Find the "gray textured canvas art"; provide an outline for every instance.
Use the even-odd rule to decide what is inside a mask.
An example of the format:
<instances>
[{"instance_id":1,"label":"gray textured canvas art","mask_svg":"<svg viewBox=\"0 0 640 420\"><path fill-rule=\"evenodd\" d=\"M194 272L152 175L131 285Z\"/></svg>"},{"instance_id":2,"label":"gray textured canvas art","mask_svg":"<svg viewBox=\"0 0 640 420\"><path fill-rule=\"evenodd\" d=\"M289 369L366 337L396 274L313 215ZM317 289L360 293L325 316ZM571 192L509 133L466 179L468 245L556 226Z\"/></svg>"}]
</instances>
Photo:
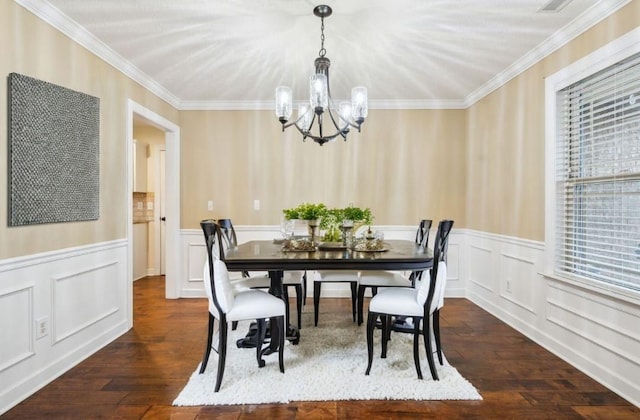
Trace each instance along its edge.
<instances>
[{"instance_id":1,"label":"gray textured canvas art","mask_svg":"<svg viewBox=\"0 0 640 420\"><path fill-rule=\"evenodd\" d=\"M9 192L9 226L89 220L99 219L99 150L100 104L98 98L50 83L12 72L9 76Z\"/></svg>"}]
</instances>

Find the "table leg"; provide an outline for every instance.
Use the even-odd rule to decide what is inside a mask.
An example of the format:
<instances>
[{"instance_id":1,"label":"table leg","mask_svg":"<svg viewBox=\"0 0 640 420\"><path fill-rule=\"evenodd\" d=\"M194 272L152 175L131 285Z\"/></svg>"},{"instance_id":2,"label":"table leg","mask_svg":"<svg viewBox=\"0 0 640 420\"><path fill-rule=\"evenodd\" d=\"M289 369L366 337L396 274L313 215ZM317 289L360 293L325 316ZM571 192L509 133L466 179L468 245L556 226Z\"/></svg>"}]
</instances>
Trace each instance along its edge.
<instances>
[{"instance_id":1,"label":"table leg","mask_svg":"<svg viewBox=\"0 0 640 420\"><path fill-rule=\"evenodd\" d=\"M266 336L270 338L270 344L263 349L261 354L266 355L274 353L278 351L279 334L281 333L277 327L277 323L275 319L271 319L268 323ZM283 271L269 271L270 283L269 293L282 299L284 298L284 287L282 283L283 275ZM258 339L257 328L252 324L248 333L245 337L237 341L238 348L255 348L258 344ZM295 345L299 343L300 334L297 328L293 326L286 319L286 339Z\"/></svg>"},{"instance_id":2,"label":"table leg","mask_svg":"<svg viewBox=\"0 0 640 420\"><path fill-rule=\"evenodd\" d=\"M270 283L269 293L282 299L284 298L283 271L279 270L277 271L269 271ZM269 354L277 352L278 348L279 336L280 332L277 327L277 322L271 319L270 326L271 339L269 346L263 350L264 354ZM300 334L297 328L291 325L288 319L285 321L286 339L295 345L299 343Z\"/></svg>"}]
</instances>

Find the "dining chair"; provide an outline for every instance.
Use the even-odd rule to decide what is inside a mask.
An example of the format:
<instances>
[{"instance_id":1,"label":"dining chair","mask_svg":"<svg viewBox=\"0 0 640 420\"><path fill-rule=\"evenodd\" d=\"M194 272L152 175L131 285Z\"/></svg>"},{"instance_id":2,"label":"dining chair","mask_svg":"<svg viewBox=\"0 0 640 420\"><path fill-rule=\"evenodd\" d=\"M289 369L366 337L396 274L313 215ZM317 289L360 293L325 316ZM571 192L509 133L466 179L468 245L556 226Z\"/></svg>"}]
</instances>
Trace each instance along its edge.
<instances>
[{"instance_id":1,"label":"dining chair","mask_svg":"<svg viewBox=\"0 0 640 420\"><path fill-rule=\"evenodd\" d=\"M378 270L366 270L360 272L357 297L358 313L357 312L358 326L363 323L364 294L369 287L372 291L372 296L375 296L379 287L414 287L416 279L422 275L422 271L414 271L408 276L401 272ZM426 219L422 219L419 224L416 232L415 241L416 245L422 247L422 249L427 250L430 231L432 220Z\"/></svg>"},{"instance_id":2,"label":"dining chair","mask_svg":"<svg viewBox=\"0 0 640 420\"><path fill-rule=\"evenodd\" d=\"M454 222L450 220L444 220L439 223L434 246L442 250L441 251L440 259L448 263L448 245L451 230ZM440 364L443 364L441 340L440 335L440 325L439 320L440 310L444 304L444 293L438 303L438 306L432 315L433 330L436 347L436 350ZM406 320L402 320L401 317L395 317L392 323L390 322L387 327L396 332L411 333L413 325L407 324ZM443 285L443 290L446 285ZM446 282L446 278L443 280Z\"/></svg>"},{"instance_id":3,"label":"dining chair","mask_svg":"<svg viewBox=\"0 0 640 420\"><path fill-rule=\"evenodd\" d=\"M318 325L320 299L322 283L349 283L351 292L352 312L353 321L356 322L357 298L357 289L360 275L359 271L351 270L317 270L314 276L314 288L313 292L314 308L314 326ZM356 237L363 234L370 227L367 225L359 227L354 234Z\"/></svg>"},{"instance_id":4,"label":"dining chair","mask_svg":"<svg viewBox=\"0 0 640 420\"><path fill-rule=\"evenodd\" d=\"M263 343L266 335L266 319L271 318L271 328L276 328L280 334L271 334L279 337L278 357L280 371L284 374L284 368L285 310L285 303L279 298L261 290L247 289L240 291L230 283L226 263L215 255L222 252L222 242L220 229L217 223L211 220L203 220L201 225L205 238L207 249L207 261L204 265L203 274L205 289L208 300L208 308L209 316L207 344L199 372L201 374L205 372L212 348L218 353L218 364L216 381L214 392L219 391L224 373L227 348L228 323L246 320L256 320L258 343ZM265 363L262 357L262 345L257 345L256 350L256 357L259 367L264 367ZM218 322L218 343L217 350L213 348L214 327L216 318Z\"/></svg>"},{"instance_id":5,"label":"dining chair","mask_svg":"<svg viewBox=\"0 0 640 420\"><path fill-rule=\"evenodd\" d=\"M322 283L349 283L350 285L352 306L352 312L353 322L356 322L357 285L358 285L359 272L351 270L318 270L314 276L314 289L313 293L314 309L314 326L318 325L321 290Z\"/></svg>"},{"instance_id":6,"label":"dining chair","mask_svg":"<svg viewBox=\"0 0 640 420\"><path fill-rule=\"evenodd\" d=\"M433 357L433 350L431 324L433 323L433 335L440 364L443 365L439 333L439 323L436 331L436 314L443 305L447 274L447 266L444 258L453 221L449 220L442 220L439 225L434 246L433 265L429 272L430 276L417 280L415 288L405 287L395 287L382 289L370 300L367 321L367 336L368 364L365 374L369 375L371 369L373 357L373 333L378 319L382 321L381 357L386 359L387 346L391 331L391 317L396 316L412 318L413 350L414 362L419 380L423 379L420 363L419 348L420 334L423 338L427 359L433 380L439 380Z\"/></svg>"},{"instance_id":7,"label":"dining chair","mask_svg":"<svg viewBox=\"0 0 640 420\"><path fill-rule=\"evenodd\" d=\"M283 295L286 306L286 315L289 320L290 310L288 288L293 287L296 293L296 301L298 329L301 329L302 309L306 299L306 271L285 271L283 274ZM224 250L236 247L238 243L236 233L231 219L217 219L222 234ZM256 289L268 289L270 286L270 278L266 275L251 276L246 270L242 274L243 278L235 281L239 281L238 286Z\"/></svg>"}]
</instances>

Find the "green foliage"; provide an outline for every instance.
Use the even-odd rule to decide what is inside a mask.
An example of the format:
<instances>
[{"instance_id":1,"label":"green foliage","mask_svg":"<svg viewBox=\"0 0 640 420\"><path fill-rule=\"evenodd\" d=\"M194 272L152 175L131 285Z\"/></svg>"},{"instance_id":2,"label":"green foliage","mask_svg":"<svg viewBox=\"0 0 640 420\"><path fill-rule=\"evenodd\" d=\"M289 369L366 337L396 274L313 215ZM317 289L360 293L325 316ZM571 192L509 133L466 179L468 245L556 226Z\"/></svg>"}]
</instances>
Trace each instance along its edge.
<instances>
[{"instance_id":1,"label":"green foliage","mask_svg":"<svg viewBox=\"0 0 640 420\"><path fill-rule=\"evenodd\" d=\"M351 206L342 209L342 220L351 220L355 222L360 222L360 224L371 224L373 220L370 208L362 209L358 207Z\"/></svg>"},{"instance_id":2,"label":"green foliage","mask_svg":"<svg viewBox=\"0 0 640 420\"><path fill-rule=\"evenodd\" d=\"M309 220L320 219L320 229L325 231L324 240L333 242L342 241L342 232L340 228L345 220L350 220L354 222L354 226L371 224L373 220L372 212L369 208L362 209L351 205L345 208L328 208L322 203L317 204L303 203L295 207L283 210L284 217L288 220L296 219L305 220Z\"/></svg>"},{"instance_id":3,"label":"green foliage","mask_svg":"<svg viewBox=\"0 0 640 420\"><path fill-rule=\"evenodd\" d=\"M302 203L296 207L288 209L283 209L284 217L288 220L298 219L303 220L311 220L322 219L328 210L326 206L322 203L316 204L306 203Z\"/></svg>"}]
</instances>

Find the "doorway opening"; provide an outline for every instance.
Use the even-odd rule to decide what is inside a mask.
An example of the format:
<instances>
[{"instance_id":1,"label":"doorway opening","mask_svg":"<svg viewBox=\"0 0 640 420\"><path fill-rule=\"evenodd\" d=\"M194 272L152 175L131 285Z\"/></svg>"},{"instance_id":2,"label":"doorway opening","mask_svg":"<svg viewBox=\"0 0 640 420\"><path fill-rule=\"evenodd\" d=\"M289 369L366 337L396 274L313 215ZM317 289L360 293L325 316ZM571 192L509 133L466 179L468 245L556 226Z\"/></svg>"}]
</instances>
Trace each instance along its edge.
<instances>
[{"instance_id":1,"label":"doorway opening","mask_svg":"<svg viewBox=\"0 0 640 420\"><path fill-rule=\"evenodd\" d=\"M159 270L164 266L165 280L165 297L171 299L180 297L179 282L180 253L179 240L180 206L179 179L180 157L180 127L154 112L131 100L127 100L127 163L128 173L127 188L128 204L127 217L128 265L127 269L129 281L128 294L128 312L131 325L132 325L133 301L133 204L134 181L133 160L134 120L147 124L164 133L164 181L164 206L159 202L153 204L154 209L158 206L164 207L164 214L160 216L166 219L157 225L164 225L164 258L160 257L161 266ZM162 231L157 234L162 235Z\"/></svg>"}]
</instances>

